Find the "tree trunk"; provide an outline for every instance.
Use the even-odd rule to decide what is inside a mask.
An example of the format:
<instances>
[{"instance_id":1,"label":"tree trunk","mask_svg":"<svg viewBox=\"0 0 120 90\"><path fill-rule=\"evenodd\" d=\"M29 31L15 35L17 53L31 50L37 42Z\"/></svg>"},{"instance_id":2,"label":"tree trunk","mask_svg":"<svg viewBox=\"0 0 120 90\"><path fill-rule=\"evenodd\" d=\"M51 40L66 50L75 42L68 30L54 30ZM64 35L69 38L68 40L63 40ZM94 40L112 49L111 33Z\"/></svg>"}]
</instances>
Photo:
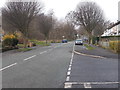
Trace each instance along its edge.
<instances>
[{"instance_id":1,"label":"tree trunk","mask_svg":"<svg viewBox=\"0 0 120 90\"><path fill-rule=\"evenodd\" d=\"M27 46L27 38L24 34L23 36L24 42L23 40L24 44L24 48L28 47Z\"/></svg>"},{"instance_id":2,"label":"tree trunk","mask_svg":"<svg viewBox=\"0 0 120 90\"><path fill-rule=\"evenodd\" d=\"M92 36L89 32L88 34L88 39L89 37L88 43L91 44L92 44Z\"/></svg>"},{"instance_id":3,"label":"tree trunk","mask_svg":"<svg viewBox=\"0 0 120 90\"><path fill-rule=\"evenodd\" d=\"M28 39L24 38L24 48L28 47L27 46L27 40Z\"/></svg>"},{"instance_id":4,"label":"tree trunk","mask_svg":"<svg viewBox=\"0 0 120 90\"><path fill-rule=\"evenodd\" d=\"M47 40L48 38L46 36L46 46L47 44Z\"/></svg>"}]
</instances>

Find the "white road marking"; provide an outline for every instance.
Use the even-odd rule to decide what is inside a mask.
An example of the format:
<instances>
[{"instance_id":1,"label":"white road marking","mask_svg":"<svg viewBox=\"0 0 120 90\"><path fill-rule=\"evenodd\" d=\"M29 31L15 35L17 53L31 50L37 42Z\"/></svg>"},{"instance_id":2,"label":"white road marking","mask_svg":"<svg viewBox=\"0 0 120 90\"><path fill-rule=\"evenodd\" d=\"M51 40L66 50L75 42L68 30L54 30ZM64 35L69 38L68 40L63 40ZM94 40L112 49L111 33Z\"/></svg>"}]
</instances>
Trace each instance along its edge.
<instances>
[{"instance_id":1,"label":"white road marking","mask_svg":"<svg viewBox=\"0 0 120 90\"><path fill-rule=\"evenodd\" d=\"M1 69L0 70L1 71L11 67L17 64L18 63L13 63L15 64L12 64Z\"/></svg>"},{"instance_id":2,"label":"white road marking","mask_svg":"<svg viewBox=\"0 0 120 90\"><path fill-rule=\"evenodd\" d=\"M67 73L68 77L71 73L69 70Z\"/></svg>"},{"instance_id":3,"label":"white road marking","mask_svg":"<svg viewBox=\"0 0 120 90\"><path fill-rule=\"evenodd\" d=\"M67 75L66 81L69 81L70 77L68 76Z\"/></svg>"},{"instance_id":4,"label":"white road marking","mask_svg":"<svg viewBox=\"0 0 120 90\"><path fill-rule=\"evenodd\" d=\"M106 84L119 84L119 82L67 82L67 84L71 83L70 84L72 83L73 85L78 84L76 85L81 84L87 84L85 83L89 84L89 83L94 85L95 84L101 84L99 85Z\"/></svg>"},{"instance_id":5,"label":"white road marking","mask_svg":"<svg viewBox=\"0 0 120 90\"><path fill-rule=\"evenodd\" d=\"M71 59L70 65L72 65L72 61Z\"/></svg>"},{"instance_id":6,"label":"white road marking","mask_svg":"<svg viewBox=\"0 0 120 90\"><path fill-rule=\"evenodd\" d=\"M69 67L68 71L71 71L71 67Z\"/></svg>"},{"instance_id":7,"label":"white road marking","mask_svg":"<svg viewBox=\"0 0 120 90\"><path fill-rule=\"evenodd\" d=\"M75 51L74 50L75 53L81 55L86 56L90 56L96 58L100 58L107 59L105 57L92 55L85 54Z\"/></svg>"},{"instance_id":8,"label":"white road marking","mask_svg":"<svg viewBox=\"0 0 120 90\"><path fill-rule=\"evenodd\" d=\"M65 88L71 88L72 87L72 83L65 83L64 89Z\"/></svg>"},{"instance_id":9,"label":"white road marking","mask_svg":"<svg viewBox=\"0 0 120 90\"><path fill-rule=\"evenodd\" d=\"M84 83L84 88L92 88L90 83Z\"/></svg>"},{"instance_id":10,"label":"white road marking","mask_svg":"<svg viewBox=\"0 0 120 90\"><path fill-rule=\"evenodd\" d=\"M69 67L73 66L71 65L70 63Z\"/></svg>"},{"instance_id":11,"label":"white road marking","mask_svg":"<svg viewBox=\"0 0 120 90\"><path fill-rule=\"evenodd\" d=\"M105 85L108 84L119 84L119 82L66 82L64 88L72 88L72 85L84 85L84 88L92 88L91 85L93 85L96 84L94 85L101 84L99 85L103 84Z\"/></svg>"},{"instance_id":12,"label":"white road marking","mask_svg":"<svg viewBox=\"0 0 120 90\"><path fill-rule=\"evenodd\" d=\"M46 53L48 51L42 51L44 52L40 52L40 54Z\"/></svg>"},{"instance_id":13,"label":"white road marking","mask_svg":"<svg viewBox=\"0 0 120 90\"><path fill-rule=\"evenodd\" d=\"M36 56L37 55L34 55L25 59L23 60L25 61L30 59Z\"/></svg>"},{"instance_id":14,"label":"white road marking","mask_svg":"<svg viewBox=\"0 0 120 90\"><path fill-rule=\"evenodd\" d=\"M71 59L68 70L67 75L66 82L70 80L70 77L72 64L74 53L74 49L75 45L73 45L73 49ZM72 87L72 83L65 83L64 88L71 88Z\"/></svg>"}]
</instances>

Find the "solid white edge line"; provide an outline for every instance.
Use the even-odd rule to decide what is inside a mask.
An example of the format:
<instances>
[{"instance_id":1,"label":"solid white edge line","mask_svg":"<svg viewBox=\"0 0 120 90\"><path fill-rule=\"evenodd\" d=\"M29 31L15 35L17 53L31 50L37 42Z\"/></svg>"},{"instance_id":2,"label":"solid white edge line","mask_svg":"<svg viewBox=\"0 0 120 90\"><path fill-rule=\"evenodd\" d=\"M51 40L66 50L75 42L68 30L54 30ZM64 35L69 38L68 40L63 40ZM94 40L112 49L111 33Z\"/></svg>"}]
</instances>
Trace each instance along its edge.
<instances>
[{"instance_id":1,"label":"solid white edge line","mask_svg":"<svg viewBox=\"0 0 120 90\"><path fill-rule=\"evenodd\" d=\"M37 55L34 55L25 59L23 60L25 61L30 59L36 56Z\"/></svg>"},{"instance_id":2,"label":"solid white edge line","mask_svg":"<svg viewBox=\"0 0 120 90\"><path fill-rule=\"evenodd\" d=\"M0 70L1 71L2 71L13 66L17 64L18 63L13 63L15 64L12 64L1 69Z\"/></svg>"},{"instance_id":3,"label":"solid white edge line","mask_svg":"<svg viewBox=\"0 0 120 90\"><path fill-rule=\"evenodd\" d=\"M84 83L84 88L92 88L90 83Z\"/></svg>"}]
</instances>

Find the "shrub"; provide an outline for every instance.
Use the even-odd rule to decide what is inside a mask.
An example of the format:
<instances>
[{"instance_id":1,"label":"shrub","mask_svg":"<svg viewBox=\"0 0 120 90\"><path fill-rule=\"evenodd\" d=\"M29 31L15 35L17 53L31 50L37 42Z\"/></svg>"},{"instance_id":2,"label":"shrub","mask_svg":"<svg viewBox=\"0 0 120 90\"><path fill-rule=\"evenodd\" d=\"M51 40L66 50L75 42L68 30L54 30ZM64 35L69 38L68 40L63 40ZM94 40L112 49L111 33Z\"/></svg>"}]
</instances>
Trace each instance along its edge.
<instances>
[{"instance_id":1,"label":"shrub","mask_svg":"<svg viewBox=\"0 0 120 90\"><path fill-rule=\"evenodd\" d=\"M52 43L55 43L55 41L53 40L49 41Z\"/></svg>"},{"instance_id":2,"label":"shrub","mask_svg":"<svg viewBox=\"0 0 120 90\"><path fill-rule=\"evenodd\" d=\"M120 53L120 41L110 41L109 44L110 49L118 53Z\"/></svg>"},{"instance_id":3,"label":"shrub","mask_svg":"<svg viewBox=\"0 0 120 90\"><path fill-rule=\"evenodd\" d=\"M12 41L12 46L16 46L18 43L19 42L17 38L13 38Z\"/></svg>"},{"instance_id":4,"label":"shrub","mask_svg":"<svg viewBox=\"0 0 120 90\"><path fill-rule=\"evenodd\" d=\"M53 40L49 41L52 43L61 43L61 40Z\"/></svg>"},{"instance_id":5,"label":"shrub","mask_svg":"<svg viewBox=\"0 0 120 90\"><path fill-rule=\"evenodd\" d=\"M12 35L5 35L3 38L3 47L7 47L5 46L10 47L14 47L18 44L18 40L15 36L11 34Z\"/></svg>"},{"instance_id":6,"label":"shrub","mask_svg":"<svg viewBox=\"0 0 120 90\"><path fill-rule=\"evenodd\" d=\"M10 38L9 39L17 38L12 34L8 35L4 35L3 40Z\"/></svg>"},{"instance_id":7,"label":"shrub","mask_svg":"<svg viewBox=\"0 0 120 90\"><path fill-rule=\"evenodd\" d=\"M7 38L3 40L3 46L12 46L12 39L11 38Z\"/></svg>"}]
</instances>

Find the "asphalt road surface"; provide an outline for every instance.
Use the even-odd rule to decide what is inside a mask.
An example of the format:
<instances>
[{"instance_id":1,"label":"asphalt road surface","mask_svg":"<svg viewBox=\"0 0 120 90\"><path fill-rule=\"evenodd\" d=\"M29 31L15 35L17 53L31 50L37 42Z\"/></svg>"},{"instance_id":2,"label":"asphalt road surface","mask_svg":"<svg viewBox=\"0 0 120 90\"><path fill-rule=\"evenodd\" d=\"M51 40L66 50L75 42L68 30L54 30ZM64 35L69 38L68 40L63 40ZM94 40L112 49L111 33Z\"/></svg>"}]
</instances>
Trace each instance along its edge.
<instances>
[{"instance_id":1,"label":"asphalt road surface","mask_svg":"<svg viewBox=\"0 0 120 90\"><path fill-rule=\"evenodd\" d=\"M73 58L72 56L71 63L69 65L67 78L66 79L65 88L118 88L118 59L107 58L103 57L105 58L97 58L92 56L82 55L74 53L73 54ZM77 49L81 50L80 49L82 50L86 48L83 46L77 46L77 44L74 48L74 50L79 50ZM95 53L100 53L98 52L97 52Z\"/></svg>"},{"instance_id":2,"label":"asphalt road surface","mask_svg":"<svg viewBox=\"0 0 120 90\"><path fill-rule=\"evenodd\" d=\"M77 47L82 48L80 49L85 49L84 46L74 46L74 42L55 44L51 45L53 46L39 47L33 50L27 52L11 53L3 53L2 62L2 67L0 70L1 73L2 71L2 87L5 88L64 88L67 83L67 88L100 88L105 87L109 88L114 87L116 88L118 84L118 70L117 65L118 67L118 61L113 59L106 59L94 58L86 56L78 55L72 52ZM109 83L112 82L112 84L106 84L105 82ZM71 69L69 68L71 65Z\"/></svg>"}]
</instances>

